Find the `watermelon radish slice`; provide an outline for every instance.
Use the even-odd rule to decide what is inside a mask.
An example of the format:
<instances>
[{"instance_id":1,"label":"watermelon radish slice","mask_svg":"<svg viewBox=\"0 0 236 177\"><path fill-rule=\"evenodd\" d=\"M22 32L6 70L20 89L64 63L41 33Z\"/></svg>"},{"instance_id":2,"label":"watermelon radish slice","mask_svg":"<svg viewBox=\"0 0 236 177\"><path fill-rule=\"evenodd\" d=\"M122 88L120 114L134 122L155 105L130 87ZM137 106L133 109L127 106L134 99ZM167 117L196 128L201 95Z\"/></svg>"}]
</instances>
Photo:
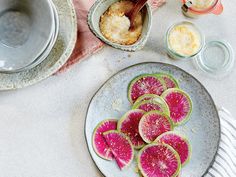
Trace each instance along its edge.
<instances>
[{"instance_id":1,"label":"watermelon radish slice","mask_svg":"<svg viewBox=\"0 0 236 177\"><path fill-rule=\"evenodd\" d=\"M177 88L173 88L166 90L162 95L162 96L168 105L170 110L170 117L175 125L180 125L185 123L189 118L191 114L192 110L192 102L188 94L181 90Z\"/></svg>"},{"instance_id":2,"label":"watermelon radish slice","mask_svg":"<svg viewBox=\"0 0 236 177\"><path fill-rule=\"evenodd\" d=\"M156 98L149 100L144 101L137 103L136 102L132 108L133 109L140 109L146 112L149 112L153 110L157 110L168 115L170 115L170 113L169 108L166 102L165 102L163 98L159 97L160 98Z\"/></svg>"},{"instance_id":3,"label":"watermelon radish slice","mask_svg":"<svg viewBox=\"0 0 236 177\"><path fill-rule=\"evenodd\" d=\"M103 133L110 130L116 130L117 128L117 120L113 119L107 119L109 120L105 120L101 122L100 122L94 130L93 134L92 141L93 148L97 155L106 160L112 160L113 158L113 156L110 149L107 144L103 136Z\"/></svg>"},{"instance_id":4,"label":"watermelon radish slice","mask_svg":"<svg viewBox=\"0 0 236 177\"><path fill-rule=\"evenodd\" d=\"M168 144L169 145L174 148L179 155L180 157L182 167L183 166L189 161L191 154L191 148L189 143L186 137L184 137L181 135L177 133L173 132L166 132L158 137L155 141L155 142Z\"/></svg>"},{"instance_id":5,"label":"watermelon radish slice","mask_svg":"<svg viewBox=\"0 0 236 177\"><path fill-rule=\"evenodd\" d=\"M124 134L117 131L112 130L104 133L103 134L103 135L117 163L117 164L121 170L122 170L130 165L134 157L134 151L131 142L128 137L124 135Z\"/></svg>"},{"instance_id":6,"label":"watermelon radish slice","mask_svg":"<svg viewBox=\"0 0 236 177\"><path fill-rule=\"evenodd\" d=\"M139 126L139 132L142 138L146 143L150 143L154 141L157 137L164 133L173 129L172 123L168 115L162 113L158 111L150 111L144 115L140 121Z\"/></svg>"},{"instance_id":7,"label":"watermelon radish slice","mask_svg":"<svg viewBox=\"0 0 236 177\"><path fill-rule=\"evenodd\" d=\"M170 146L166 144L151 144L146 146L142 149L141 150L138 155L138 166L141 172L144 177L176 177L179 173L181 169L180 157L179 156L177 152Z\"/></svg>"},{"instance_id":8,"label":"watermelon radish slice","mask_svg":"<svg viewBox=\"0 0 236 177\"><path fill-rule=\"evenodd\" d=\"M128 92L128 98L131 104L132 104L141 96L145 94L155 94L160 96L164 91L163 81L159 79L154 75L150 74L144 74L142 75L137 77L132 80L129 85Z\"/></svg>"},{"instance_id":9,"label":"watermelon radish slice","mask_svg":"<svg viewBox=\"0 0 236 177\"><path fill-rule=\"evenodd\" d=\"M118 131L122 132L123 133L129 137L133 146L135 149L139 149L143 147L145 144L145 143L142 139L139 133L138 126L139 128L139 123L141 119L145 112L141 110L137 109L136 110L132 110L127 112L118 122L118 126L117 127Z\"/></svg>"},{"instance_id":10,"label":"watermelon radish slice","mask_svg":"<svg viewBox=\"0 0 236 177\"><path fill-rule=\"evenodd\" d=\"M140 109L146 112L152 111L153 110L157 110L161 112L163 112L162 105L158 103L155 103L154 101L146 100L148 101L143 101L138 104L137 104L131 108L134 109Z\"/></svg>"},{"instance_id":11,"label":"watermelon radish slice","mask_svg":"<svg viewBox=\"0 0 236 177\"><path fill-rule=\"evenodd\" d=\"M153 99L157 97L158 97L162 98L160 96L153 94L145 94L141 96L135 101L134 105L135 104L138 104L140 102Z\"/></svg>"},{"instance_id":12,"label":"watermelon radish slice","mask_svg":"<svg viewBox=\"0 0 236 177\"><path fill-rule=\"evenodd\" d=\"M163 80L165 84L166 90L170 88L179 88L179 85L176 79L170 75L168 74L163 73L160 73L156 74L157 77L163 79Z\"/></svg>"}]
</instances>

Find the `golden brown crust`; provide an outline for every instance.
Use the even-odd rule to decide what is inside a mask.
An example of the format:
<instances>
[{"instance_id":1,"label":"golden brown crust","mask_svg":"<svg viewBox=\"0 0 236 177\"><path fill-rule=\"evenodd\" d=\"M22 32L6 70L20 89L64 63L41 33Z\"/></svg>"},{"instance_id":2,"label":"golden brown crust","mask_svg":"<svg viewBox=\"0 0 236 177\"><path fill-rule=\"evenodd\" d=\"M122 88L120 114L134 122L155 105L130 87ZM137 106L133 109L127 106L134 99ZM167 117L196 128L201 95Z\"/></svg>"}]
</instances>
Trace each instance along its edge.
<instances>
[{"instance_id":1,"label":"golden brown crust","mask_svg":"<svg viewBox=\"0 0 236 177\"><path fill-rule=\"evenodd\" d=\"M142 30L142 16L141 12L139 12L135 20L135 29L131 31L129 31L129 27L130 23L129 19L125 16L125 13L130 11L133 7L134 3L130 1L124 0L125 1L120 1L115 3L111 5L107 11L101 16L100 21L100 29L105 38L115 43L121 44L124 45L130 45L136 42L139 38L141 34Z\"/></svg>"}]
</instances>

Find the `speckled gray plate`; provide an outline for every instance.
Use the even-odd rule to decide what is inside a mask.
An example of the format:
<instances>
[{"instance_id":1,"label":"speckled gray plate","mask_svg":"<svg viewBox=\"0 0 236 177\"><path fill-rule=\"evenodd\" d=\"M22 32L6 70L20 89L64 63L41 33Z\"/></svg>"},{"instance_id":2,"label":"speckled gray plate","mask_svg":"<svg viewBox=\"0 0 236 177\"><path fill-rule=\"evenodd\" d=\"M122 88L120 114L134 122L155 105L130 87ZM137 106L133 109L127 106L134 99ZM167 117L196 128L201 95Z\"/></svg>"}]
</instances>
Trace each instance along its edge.
<instances>
[{"instance_id":1,"label":"speckled gray plate","mask_svg":"<svg viewBox=\"0 0 236 177\"><path fill-rule=\"evenodd\" d=\"M175 129L188 137L192 148L192 156L190 161L184 168L183 166L181 177L199 177L203 176L211 165L217 152L220 138L220 123L218 113L215 105L210 95L201 83L191 75L179 68L172 65L161 63L142 63L127 68L119 72L108 80L97 92L92 99L88 108L85 126L85 134L89 151L90 151L91 156L99 169L105 176L114 177L120 176L125 177L139 177L135 172L135 162L127 169L121 172L115 162L115 161L112 162L104 160L97 156L92 147L92 136L93 130L98 123L103 120L109 118L120 118L126 111L130 109L130 104L127 98L127 88L130 81L135 77L141 74L162 72L171 74L179 81L180 87L188 93L192 99L193 103L193 111L190 120L185 125Z\"/></svg>"},{"instance_id":2,"label":"speckled gray plate","mask_svg":"<svg viewBox=\"0 0 236 177\"><path fill-rule=\"evenodd\" d=\"M59 21L60 21L58 38L52 50L47 58L41 63L35 67L29 70L17 73L8 74L0 73L0 90L8 90L26 87L27 86L32 85L48 77L53 74L60 69L67 60L72 52L76 41L77 32L77 28L76 15L72 2L69 0L53 0L59 15Z\"/></svg>"}]
</instances>

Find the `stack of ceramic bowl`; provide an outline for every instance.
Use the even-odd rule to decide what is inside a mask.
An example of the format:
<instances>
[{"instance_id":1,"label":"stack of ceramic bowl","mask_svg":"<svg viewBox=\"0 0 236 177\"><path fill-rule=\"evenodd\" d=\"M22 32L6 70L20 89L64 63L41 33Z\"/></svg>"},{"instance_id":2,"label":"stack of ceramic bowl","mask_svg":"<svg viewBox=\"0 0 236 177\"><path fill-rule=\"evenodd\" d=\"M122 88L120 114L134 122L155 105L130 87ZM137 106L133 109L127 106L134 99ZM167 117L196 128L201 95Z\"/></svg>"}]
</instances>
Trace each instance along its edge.
<instances>
[{"instance_id":1,"label":"stack of ceramic bowl","mask_svg":"<svg viewBox=\"0 0 236 177\"><path fill-rule=\"evenodd\" d=\"M0 72L5 73L11 73L18 72L33 68L39 64L45 59L46 59L53 47L56 41L58 35L59 27L59 19L57 11L54 5L51 0L0 0Z\"/></svg>"}]
</instances>

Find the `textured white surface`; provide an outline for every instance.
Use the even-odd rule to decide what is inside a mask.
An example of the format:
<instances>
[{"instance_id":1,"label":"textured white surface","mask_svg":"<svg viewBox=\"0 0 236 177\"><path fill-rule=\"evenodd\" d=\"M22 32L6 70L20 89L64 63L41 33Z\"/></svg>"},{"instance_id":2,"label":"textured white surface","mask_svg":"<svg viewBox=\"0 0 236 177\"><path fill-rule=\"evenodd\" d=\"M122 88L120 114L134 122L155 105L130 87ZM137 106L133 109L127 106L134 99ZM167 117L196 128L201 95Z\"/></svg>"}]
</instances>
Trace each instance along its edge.
<instances>
[{"instance_id":1,"label":"textured white surface","mask_svg":"<svg viewBox=\"0 0 236 177\"><path fill-rule=\"evenodd\" d=\"M102 83L119 70L133 64L146 61L159 61L174 64L193 74L198 79L201 81L212 95L216 103L225 107L234 115L236 115L236 84L235 80L236 74L236 69L227 77L222 80L218 80L210 78L203 74L194 67L191 61L175 61L168 58L163 49L163 42L164 34L168 27L175 22L185 19L181 12L177 1L169 0L168 4L154 14L153 25L151 36L148 41L146 47L141 51L134 53L129 53L107 47L95 55L74 66L67 72L50 78L34 86L20 90L5 92L0 92L0 177L99 177L100 175L90 157L87 148L84 137L84 125L85 115L89 100ZM235 1L228 1L224 0L225 10L221 16L207 16L193 21L200 26L206 35L210 36L214 35L219 36L229 41L236 51L236 20Z\"/></svg>"}]
</instances>

